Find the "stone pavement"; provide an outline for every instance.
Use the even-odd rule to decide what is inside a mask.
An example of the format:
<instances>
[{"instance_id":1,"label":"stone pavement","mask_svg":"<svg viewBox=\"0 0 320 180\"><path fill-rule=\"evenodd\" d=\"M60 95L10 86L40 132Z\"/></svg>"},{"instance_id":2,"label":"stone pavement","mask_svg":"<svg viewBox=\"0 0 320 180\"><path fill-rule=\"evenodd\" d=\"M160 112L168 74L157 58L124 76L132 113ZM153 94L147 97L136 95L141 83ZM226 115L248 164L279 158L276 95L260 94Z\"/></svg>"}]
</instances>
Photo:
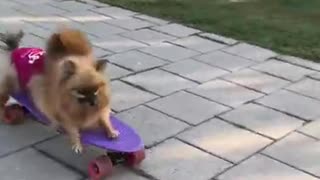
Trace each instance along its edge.
<instances>
[{"instance_id":1,"label":"stone pavement","mask_svg":"<svg viewBox=\"0 0 320 180\"><path fill-rule=\"evenodd\" d=\"M86 32L94 45L96 56L110 60L109 73L112 79L112 88L113 92L112 107L117 116L130 124L140 132L148 149L147 158L139 168L133 170L122 167L117 167L111 180L146 180L150 179L169 180L313 180L320 179L320 120L320 69L320 65L297 58L277 54L269 50L213 34L208 33L163 20L89 0L70 1L52 0L0 0L0 31L23 29L27 33L22 45L43 47L47 37L56 30L57 23L63 22ZM0 125L0 180L85 180L87 163L101 151L91 148L81 157L71 152L69 144L64 137L43 126L28 120L25 124L17 126Z\"/></svg>"}]
</instances>

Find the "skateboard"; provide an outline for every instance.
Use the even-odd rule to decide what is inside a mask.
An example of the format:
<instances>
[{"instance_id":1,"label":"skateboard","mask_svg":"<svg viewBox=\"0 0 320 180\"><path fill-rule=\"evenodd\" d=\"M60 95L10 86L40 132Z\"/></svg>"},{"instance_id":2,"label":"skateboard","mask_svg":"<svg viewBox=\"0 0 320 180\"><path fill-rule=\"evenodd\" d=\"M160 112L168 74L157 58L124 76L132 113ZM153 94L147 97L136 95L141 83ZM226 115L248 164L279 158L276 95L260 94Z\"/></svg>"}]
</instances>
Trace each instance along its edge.
<instances>
[{"instance_id":1,"label":"skateboard","mask_svg":"<svg viewBox=\"0 0 320 180\"><path fill-rule=\"evenodd\" d=\"M140 164L145 158L144 145L139 135L135 131L135 130L120 120L115 117L111 115L110 119L113 125L120 133L119 138L111 140L107 138L104 130L100 129L95 130L81 131L81 141L84 146L93 146L97 147L106 151L106 154L100 156L90 162L88 166L88 174L91 180L97 180L112 174L112 170L114 165L123 164L132 167ZM5 116L4 121L8 124L15 124L22 123L21 121L26 114L28 113L35 117L35 120L45 125L49 125L48 119L41 113L37 109L26 93L21 92L11 96L18 102L13 104L6 106L5 111ZM59 132L63 132L63 130Z\"/></svg>"}]
</instances>

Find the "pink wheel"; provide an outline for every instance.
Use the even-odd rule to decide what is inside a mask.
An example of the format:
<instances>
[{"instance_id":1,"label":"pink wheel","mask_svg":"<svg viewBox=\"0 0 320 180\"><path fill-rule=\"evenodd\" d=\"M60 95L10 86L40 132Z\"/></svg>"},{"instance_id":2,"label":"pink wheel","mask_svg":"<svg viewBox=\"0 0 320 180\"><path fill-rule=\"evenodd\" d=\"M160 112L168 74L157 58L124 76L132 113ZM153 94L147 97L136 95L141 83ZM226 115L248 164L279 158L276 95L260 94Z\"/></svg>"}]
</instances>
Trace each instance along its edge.
<instances>
[{"instance_id":1,"label":"pink wheel","mask_svg":"<svg viewBox=\"0 0 320 180\"><path fill-rule=\"evenodd\" d=\"M4 122L8 124L19 124L23 122L25 114L23 107L17 104L13 104L5 107L4 118Z\"/></svg>"},{"instance_id":2,"label":"pink wheel","mask_svg":"<svg viewBox=\"0 0 320 180\"><path fill-rule=\"evenodd\" d=\"M145 153L144 149L141 149L141 150L131 153L130 153L127 155L126 164L131 167L133 167L140 164L145 158Z\"/></svg>"},{"instance_id":3,"label":"pink wheel","mask_svg":"<svg viewBox=\"0 0 320 180\"><path fill-rule=\"evenodd\" d=\"M93 180L98 180L104 177L108 176L112 174L113 166L111 161L109 157L105 155L104 155L97 157L95 160L91 161L88 167L88 171L90 179Z\"/></svg>"}]
</instances>

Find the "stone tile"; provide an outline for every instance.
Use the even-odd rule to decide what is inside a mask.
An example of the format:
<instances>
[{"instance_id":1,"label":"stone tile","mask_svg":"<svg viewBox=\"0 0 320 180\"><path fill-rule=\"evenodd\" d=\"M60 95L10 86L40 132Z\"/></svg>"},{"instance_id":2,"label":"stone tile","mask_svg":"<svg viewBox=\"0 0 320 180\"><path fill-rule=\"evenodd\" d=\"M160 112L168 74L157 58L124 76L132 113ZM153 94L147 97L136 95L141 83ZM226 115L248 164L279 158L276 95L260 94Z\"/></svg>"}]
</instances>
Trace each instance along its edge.
<instances>
[{"instance_id":1,"label":"stone tile","mask_svg":"<svg viewBox=\"0 0 320 180\"><path fill-rule=\"evenodd\" d=\"M131 73L131 72L127 70L112 64L108 64L108 68L107 75L112 79L117 79L125 76Z\"/></svg>"},{"instance_id":2,"label":"stone tile","mask_svg":"<svg viewBox=\"0 0 320 180\"><path fill-rule=\"evenodd\" d=\"M274 179L289 180L317 180L317 178L307 174L288 166L277 161L262 155L258 154L241 163L241 164L235 167L223 174L218 177L218 180L270 180Z\"/></svg>"},{"instance_id":3,"label":"stone tile","mask_svg":"<svg viewBox=\"0 0 320 180\"><path fill-rule=\"evenodd\" d=\"M112 180L148 180L148 179L137 174L131 171L127 168L119 166L117 166L112 173ZM108 177L103 180L110 180L110 177ZM91 179L86 179L89 180Z\"/></svg>"},{"instance_id":4,"label":"stone tile","mask_svg":"<svg viewBox=\"0 0 320 180\"><path fill-rule=\"evenodd\" d=\"M24 6L26 5L20 6L22 7L17 7L16 9L24 13L36 16L44 16L57 15L62 14L67 12L69 11L64 10L51 6L47 4L36 4L37 8L33 8L35 7L31 5Z\"/></svg>"},{"instance_id":5,"label":"stone tile","mask_svg":"<svg viewBox=\"0 0 320 180\"><path fill-rule=\"evenodd\" d=\"M242 126L252 130L259 133L275 139L278 139L282 137L300 127L304 122L298 119L279 112L265 107L254 104L247 104L224 114L220 116L226 120Z\"/></svg>"},{"instance_id":6,"label":"stone tile","mask_svg":"<svg viewBox=\"0 0 320 180\"><path fill-rule=\"evenodd\" d=\"M20 149L46 139L54 136L57 135L54 131L40 124L29 119L26 119L26 121L24 124L17 126L13 126L2 124L0 124L0 140L1 144L0 149L0 156Z\"/></svg>"},{"instance_id":7,"label":"stone tile","mask_svg":"<svg viewBox=\"0 0 320 180\"><path fill-rule=\"evenodd\" d=\"M222 48L226 46L225 45L206 39L196 36L191 36L183 38L182 38L172 42L175 44L177 44L184 47L204 53L211 51L217 50Z\"/></svg>"},{"instance_id":8,"label":"stone tile","mask_svg":"<svg viewBox=\"0 0 320 180\"><path fill-rule=\"evenodd\" d=\"M60 2L56 1L52 1L54 2L50 2L49 4L60 9L61 9L72 12L79 11L77 12L81 11L85 11L93 8L95 7L93 6L92 5L79 2L75 1L62 1Z\"/></svg>"},{"instance_id":9,"label":"stone tile","mask_svg":"<svg viewBox=\"0 0 320 180\"><path fill-rule=\"evenodd\" d=\"M319 132L320 127L320 123L319 119L316 120L311 122L302 127L297 131L299 131L306 134L314 137L320 139L320 130Z\"/></svg>"},{"instance_id":10,"label":"stone tile","mask_svg":"<svg viewBox=\"0 0 320 180\"><path fill-rule=\"evenodd\" d=\"M221 80L214 80L202 84L192 89L189 89L188 91L221 103L227 105L234 107L235 107L258 98L263 95L259 93L245 88L241 86L228 82Z\"/></svg>"},{"instance_id":11,"label":"stone tile","mask_svg":"<svg viewBox=\"0 0 320 180\"><path fill-rule=\"evenodd\" d=\"M200 150L176 140L172 139L165 142L147 151L146 158L139 168L158 179L173 180L183 179L194 180L207 180L211 178L231 165L229 163L204 152L200 151ZM197 170L195 174L195 166Z\"/></svg>"},{"instance_id":12,"label":"stone tile","mask_svg":"<svg viewBox=\"0 0 320 180\"><path fill-rule=\"evenodd\" d=\"M320 151L320 143L316 140L303 135L298 133L292 133L292 134L279 141L265 149L263 152L264 153L276 159L280 160L293 166L306 171L317 176L320 176L320 165L316 159L318 159Z\"/></svg>"},{"instance_id":13,"label":"stone tile","mask_svg":"<svg viewBox=\"0 0 320 180\"><path fill-rule=\"evenodd\" d=\"M236 127L223 121L217 119L213 119L210 121L206 122L179 135L179 137L185 141L203 149L216 155L220 156L229 160L236 163L244 159L260 150L272 142L271 140L245 130Z\"/></svg>"},{"instance_id":14,"label":"stone tile","mask_svg":"<svg viewBox=\"0 0 320 180\"><path fill-rule=\"evenodd\" d=\"M93 47L93 49L95 57L99 58L112 54L112 52L106 50L98 47Z\"/></svg>"},{"instance_id":15,"label":"stone tile","mask_svg":"<svg viewBox=\"0 0 320 180\"><path fill-rule=\"evenodd\" d=\"M238 41L233 39L222 36L216 34L210 33L200 33L199 36L203 37L219 42L230 45L236 44Z\"/></svg>"},{"instance_id":16,"label":"stone tile","mask_svg":"<svg viewBox=\"0 0 320 180\"><path fill-rule=\"evenodd\" d=\"M25 35L21 41L21 46L30 47L45 48L46 44L45 40L36 36L28 34L26 35Z\"/></svg>"},{"instance_id":17,"label":"stone tile","mask_svg":"<svg viewBox=\"0 0 320 180\"><path fill-rule=\"evenodd\" d=\"M74 180L78 180L81 176L72 171L67 169L53 160L48 158L32 149L26 149L26 150L19 152L1 159L0 160L0 171L2 180L15 180L19 179L28 180L45 180L43 179L50 180L63 179Z\"/></svg>"},{"instance_id":18,"label":"stone tile","mask_svg":"<svg viewBox=\"0 0 320 180\"><path fill-rule=\"evenodd\" d=\"M14 1L25 6L29 6L40 5L45 4L53 0L30 0L27 2L23 0L16 0Z\"/></svg>"},{"instance_id":19,"label":"stone tile","mask_svg":"<svg viewBox=\"0 0 320 180\"><path fill-rule=\"evenodd\" d=\"M71 20L86 24L86 22L106 22L106 21L111 19L112 18L104 15L102 15L91 11L85 10L87 11L76 11L68 12L60 15L66 18L71 19ZM68 2L70 1L66 1L64 2Z\"/></svg>"},{"instance_id":20,"label":"stone tile","mask_svg":"<svg viewBox=\"0 0 320 180\"><path fill-rule=\"evenodd\" d=\"M285 55L280 55L275 58L278 59L279 59L287 62L293 64L300 66L301 66L312 69L320 71L320 64L315 62L315 61L303 59L298 57L291 56Z\"/></svg>"},{"instance_id":21,"label":"stone tile","mask_svg":"<svg viewBox=\"0 0 320 180\"><path fill-rule=\"evenodd\" d=\"M103 7L110 7L108 4L99 2L100 1L92 0L79 0L77 1L92 5L93 6L100 8Z\"/></svg>"},{"instance_id":22,"label":"stone tile","mask_svg":"<svg viewBox=\"0 0 320 180\"><path fill-rule=\"evenodd\" d=\"M242 68L247 67L254 64L255 62L236 56L220 51L216 51L214 52L213 52L202 55L195 57L194 58L202 62L218 67L231 71L237 71Z\"/></svg>"},{"instance_id":23,"label":"stone tile","mask_svg":"<svg viewBox=\"0 0 320 180\"><path fill-rule=\"evenodd\" d=\"M225 52L243 57L256 61L263 61L270 58L274 57L277 55L273 51L256 46L255 46L248 44L243 43L224 49Z\"/></svg>"},{"instance_id":24,"label":"stone tile","mask_svg":"<svg viewBox=\"0 0 320 180\"><path fill-rule=\"evenodd\" d=\"M90 162L100 155L102 155L105 151L101 150L103 149L98 149L91 146L87 146L86 145L85 150L81 156L80 156L74 152L71 148L71 146L69 140L66 136L60 136L55 138L36 145L36 149L40 150L40 151L44 152L54 158L84 173L87 173L87 168Z\"/></svg>"},{"instance_id":25,"label":"stone tile","mask_svg":"<svg viewBox=\"0 0 320 180\"><path fill-rule=\"evenodd\" d=\"M151 29L142 29L140 30L132 31L127 33L123 33L122 36L127 37L134 40L142 42L147 44L152 45L160 43L164 41L167 41L175 39L176 38L165 34L150 30Z\"/></svg>"},{"instance_id":26,"label":"stone tile","mask_svg":"<svg viewBox=\"0 0 320 180\"><path fill-rule=\"evenodd\" d=\"M149 71L140 73L136 75L131 76L124 78L124 80L133 84L137 85L155 93L163 96L167 95L173 92L188 88L189 88L196 85L194 82L184 79L180 77L164 71L158 69L154 69Z\"/></svg>"},{"instance_id":27,"label":"stone tile","mask_svg":"<svg viewBox=\"0 0 320 180\"><path fill-rule=\"evenodd\" d=\"M228 73L228 71L223 70L197 61L192 59L188 59L182 61L176 62L163 67L166 70L180 75L198 82L205 82L213 79L220 76L224 75Z\"/></svg>"},{"instance_id":28,"label":"stone tile","mask_svg":"<svg viewBox=\"0 0 320 180\"><path fill-rule=\"evenodd\" d=\"M100 38L107 38L111 35L118 34L126 32L127 31L123 29L118 27L114 26L101 22L86 22L84 26L79 26L79 29L83 31L87 32Z\"/></svg>"},{"instance_id":29,"label":"stone tile","mask_svg":"<svg viewBox=\"0 0 320 180\"><path fill-rule=\"evenodd\" d=\"M118 26L122 28L130 30L134 30L144 28L153 26L154 25L146 21L140 20L136 18L125 18L123 19L116 19L108 20L107 23L109 23L113 25Z\"/></svg>"},{"instance_id":30,"label":"stone tile","mask_svg":"<svg viewBox=\"0 0 320 180\"><path fill-rule=\"evenodd\" d=\"M36 36L41 37L45 39L49 37L51 34L52 33L47 30L41 27L38 27L32 24L28 23L23 23L22 25L21 23L21 28L19 29L22 29L25 33L32 34ZM22 40L23 42L23 39Z\"/></svg>"},{"instance_id":31,"label":"stone tile","mask_svg":"<svg viewBox=\"0 0 320 180\"><path fill-rule=\"evenodd\" d=\"M123 120L138 131L141 136L146 146L149 147L166 139L175 135L181 131L188 127L188 125L176 119L174 119L166 115L154 110L144 106L140 106L118 114L116 116Z\"/></svg>"},{"instance_id":32,"label":"stone tile","mask_svg":"<svg viewBox=\"0 0 320 180\"><path fill-rule=\"evenodd\" d=\"M319 116L320 116L320 111L316 108L320 106L320 101L315 100L307 97L290 92L285 90L281 90L263 98L259 100L258 99L258 103L268 106L293 115L307 120L311 120Z\"/></svg>"},{"instance_id":33,"label":"stone tile","mask_svg":"<svg viewBox=\"0 0 320 180\"><path fill-rule=\"evenodd\" d=\"M111 106L113 110L119 111L127 109L133 107L151 100L158 97L154 95L147 92L143 91L119 81L113 81L115 82L111 82L111 89L112 95Z\"/></svg>"},{"instance_id":34,"label":"stone tile","mask_svg":"<svg viewBox=\"0 0 320 180\"><path fill-rule=\"evenodd\" d=\"M264 72L266 72L273 75L287 79L292 81L296 81L307 75L314 73L316 71L314 71L304 68L287 63L280 61L275 60L271 60L253 67L251 68Z\"/></svg>"},{"instance_id":35,"label":"stone tile","mask_svg":"<svg viewBox=\"0 0 320 180\"><path fill-rule=\"evenodd\" d=\"M92 11L102 14L118 19L126 18L134 15L138 13L132 12L134 11L125 10L125 9L112 6L113 7L107 7L95 9Z\"/></svg>"},{"instance_id":36,"label":"stone tile","mask_svg":"<svg viewBox=\"0 0 320 180\"><path fill-rule=\"evenodd\" d=\"M140 15L136 15L135 17L146 21L150 22L154 24L161 25L168 24L169 22L165 20L150 16L142 14L138 14Z\"/></svg>"},{"instance_id":37,"label":"stone tile","mask_svg":"<svg viewBox=\"0 0 320 180\"><path fill-rule=\"evenodd\" d=\"M137 41L132 40L127 38L116 35L105 36L104 38L92 41L92 45L93 44L96 46L113 51L118 53L130 50L135 49L146 47L146 45L141 43Z\"/></svg>"},{"instance_id":38,"label":"stone tile","mask_svg":"<svg viewBox=\"0 0 320 180\"><path fill-rule=\"evenodd\" d=\"M291 82L279 78L262 73L254 70L248 69L244 69L242 70L241 70L225 76L223 78L227 80L256 90L267 94L273 92L286 86Z\"/></svg>"},{"instance_id":39,"label":"stone tile","mask_svg":"<svg viewBox=\"0 0 320 180\"><path fill-rule=\"evenodd\" d=\"M199 54L198 52L184 48L172 44L166 43L161 43L159 44L141 49L141 51L158 57L169 61L174 62L181 60L186 59Z\"/></svg>"},{"instance_id":40,"label":"stone tile","mask_svg":"<svg viewBox=\"0 0 320 180\"><path fill-rule=\"evenodd\" d=\"M318 71L317 73L313 73L307 76L309 77L316 80L320 80L320 74Z\"/></svg>"},{"instance_id":41,"label":"stone tile","mask_svg":"<svg viewBox=\"0 0 320 180\"><path fill-rule=\"evenodd\" d=\"M155 27L152 29L168 34L179 37L185 37L193 34L201 32L199 30L188 27L178 24L168 24L166 25Z\"/></svg>"},{"instance_id":42,"label":"stone tile","mask_svg":"<svg viewBox=\"0 0 320 180\"><path fill-rule=\"evenodd\" d=\"M108 57L108 60L123 67L125 67L134 71L139 71L152 68L163 65L168 62L166 62L160 59L143 53L138 51L128 51L120 54L116 54Z\"/></svg>"},{"instance_id":43,"label":"stone tile","mask_svg":"<svg viewBox=\"0 0 320 180\"><path fill-rule=\"evenodd\" d=\"M319 95L320 89L320 81L315 80L307 78L293 84L286 88L290 90L306 96L313 97L311 98L319 99L320 101L320 93Z\"/></svg>"},{"instance_id":44,"label":"stone tile","mask_svg":"<svg viewBox=\"0 0 320 180\"><path fill-rule=\"evenodd\" d=\"M179 92L169 96L150 102L148 105L165 113L195 125L203 121L211 118L218 114L223 112L229 110L229 108L216 103L191 94L186 92Z\"/></svg>"}]
</instances>

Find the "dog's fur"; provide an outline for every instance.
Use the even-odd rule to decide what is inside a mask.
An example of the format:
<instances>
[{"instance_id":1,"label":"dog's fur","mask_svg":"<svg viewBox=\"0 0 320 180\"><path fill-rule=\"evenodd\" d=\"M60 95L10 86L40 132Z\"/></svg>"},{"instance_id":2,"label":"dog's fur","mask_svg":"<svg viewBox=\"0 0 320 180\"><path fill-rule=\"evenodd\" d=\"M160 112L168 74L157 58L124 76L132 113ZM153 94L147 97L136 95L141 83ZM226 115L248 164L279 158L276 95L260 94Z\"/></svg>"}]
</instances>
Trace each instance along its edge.
<instances>
[{"instance_id":1,"label":"dog's fur","mask_svg":"<svg viewBox=\"0 0 320 180\"><path fill-rule=\"evenodd\" d=\"M65 131L69 134L71 141L73 150L78 153L82 151L82 146L80 140L80 135L79 131L85 129L101 127L105 128L108 136L114 138L119 135L118 131L114 129L109 119L110 109L110 92L108 79L105 79L106 60L102 60L96 61L93 55L91 45L84 34L77 30L65 28L59 32L52 35L47 43L46 52L45 69L43 74L32 77L28 85L28 89L34 102L41 112L45 114L52 123L53 127L62 126ZM17 47L22 36L18 34L15 36L11 35L7 35L4 42L9 46L8 50L4 50L1 54L1 59L5 59L5 67L0 70L0 97L1 105L4 104L9 94L13 91L19 90L17 76L14 68L10 63L10 55L11 50ZM1 106L0 112L3 112L3 106Z\"/></svg>"}]
</instances>

